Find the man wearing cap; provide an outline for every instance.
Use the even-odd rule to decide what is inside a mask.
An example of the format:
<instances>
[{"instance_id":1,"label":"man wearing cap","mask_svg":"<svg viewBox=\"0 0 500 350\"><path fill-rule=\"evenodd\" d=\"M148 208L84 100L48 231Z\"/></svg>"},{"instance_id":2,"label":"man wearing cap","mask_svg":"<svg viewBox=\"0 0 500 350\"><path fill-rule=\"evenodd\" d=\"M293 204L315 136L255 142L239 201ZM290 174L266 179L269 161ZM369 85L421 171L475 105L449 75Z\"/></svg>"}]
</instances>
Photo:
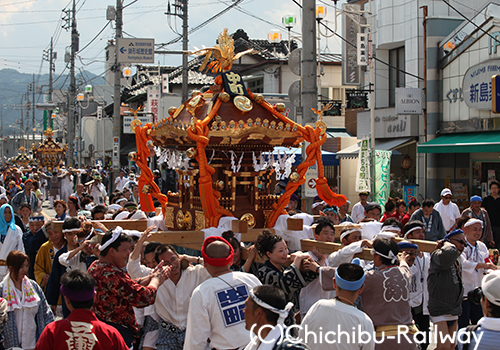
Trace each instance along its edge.
<instances>
[{"instance_id":1,"label":"man wearing cap","mask_svg":"<svg viewBox=\"0 0 500 350\"><path fill-rule=\"evenodd\" d=\"M471 324L476 324L483 315L481 307L472 303L467 297L468 292L480 286L482 278L486 271L484 270L497 270L496 266L489 261L489 253L488 249L484 243L479 240L482 234L483 224L482 220L473 218L464 223L463 228L465 236L466 245L460 257L462 265L464 292L464 299L462 303L462 311L458 322L459 328L463 328Z\"/></svg>"},{"instance_id":2,"label":"man wearing cap","mask_svg":"<svg viewBox=\"0 0 500 350\"><path fill-rule=\"evenodd\" d=\"M193 291L189 307L184 348L186 350L204 350L209 342L209 348L218 350L229 349L237 349L242 348L248 344L250 340L248 332L245 328L243 309L250 290L262 283L253 275L242 272L234 272L230 270L233 260L234 252L232 247L223 237L211 236L205 239L202 248L202 255L205 267L212 277L200 285Z\"/></svg>"},{"instance_id":3,"label":"man wearing cap","mask_svg":"<svg viewBox=\"0 0 500 350\"><path fill-rule=\"evenodd\" d=\"M430 263L430 254L426 252L425 253L417 250L414 258L413 265L410 265L411 278L410 287L410 304L412 311L413 320L421 332L425 332L427 335L424 341L420 345L422 350L426 350L429 345L429 329L430 323L428 307L428 295L427 280ZM414 240L425 240L424 224L421 221L416 220L408 222L403 229L405 239Z\"/></svg>"},{"instance_id":4,"label":"man wearing cap","mask_svg":"<svg viewBox=\"0 0 500 350\"><path fill-rule=\"evenodd\" d=\"M360 201L353 205L351 216L355 224L362 220L365 216L365 206L366 206L368 202L367 201L369 194L369 192L361 192L360 191L359 196Z\"/></svg>"},{"instance_id":5,"label":"man wearing cap","mask_svg":"<svg viewBox=\"0 0 500 350\"><path fill-rule=\"evenodd\" d=\"M94 198L94 202L97 204L101 205L105 205L106 203L107 194L105 186L101 183L102 177L98 174L94 176L94 181L91 186L89 193Z\"/></svg>"},{"instance_id":6,"label":"man wearing cap","mask_svg":"<svg viewBox=\"0 0 500 350\"><path fill-rule=\"evenodd\" d=\"M452 337L455 333L457 329L457 320L462 311L463 290L462 267L460 256L465 247L466 242L462 229L456 229L445 236L444 240L438 241L436 248L431 254L431 262L429 270L428 283L429 300L428 305L431 321L433 322L439 341L436 348L438 350L453 350L455 346L454 338L448 339L441 341L444 337L448 336Z\"/></svg>"},{"instance_id":7,"label":"man wearing cap","mask_svg":"<svg viewBox=\"0 0 500 350\"><path fill-rule=\"evenodd\" d=\"M499 348L500 326L499 328L500 318L500 271L494 271L483 277L481 284L480 299L480 303L484 316L479 321L477 326L472 326L471 333L476 333L472 336L470 336L471 341L467 349L495 350ZM459 342L458 345L459 350L465 349L465 345ZM465 338L467 337L461 333L469 329L459 331L459 337Z\"/></svg>"},{"instance_id":8,"label":"man wearing cap","mask_svg":"<svg viewBox=\"0 0 500 350\"><path fill-rule=\"evenodd\" d=\"M457 221L460 217L460 211L457 205L451 201L452 197L452 193L450 189L444 188L441 192L441 200L434 205L434 209L440 213L446 232L448 233L457 227Z\"/></svg>"},{"instance_id":9,"label":"man wearing cap","mask_svg":"<svg viewBox=\"0 0 500 350\"><path fill-rule=\"evenodd\" d=\"M475 195L470 198L470 207L465 209L462 213L462 217L468 216L482 221L483 224L482 235L480 240L484 243L489 247L495 247L495 245L491 223L487 210L481 207L482 203L482 197Z\"/></svg>"},{"instance_id":10,"label":"man wearing cap","mask_svg":"<svg viewBox=\"0 0 500 350\"><path fill-rule=\"evenodd\" d=\"M291 350L305 350L310 348L302 343L294 340L293 342L284 337L284 328L283 323L293 305L292 303L288 303L284 292L276 286L268 285L263 285L253 288L245 302L244 314L245 322L245 328L254 333L249 336L255 335L251 341L245 348L245 350L263 350L267 349L280 350L290 349Z\"/></svg>"},{"instance_id":11,"label":"man wearing cap","mask_svg":"<svg viewBox=\"0 0 500 350\"><path fill-rule=\"evenodd\" d=\"M61 292L68 308L71 312L68 318L51 323L45 327L36 345L36 350L63 349L82 349L105 350L110 349L125 350L129 349L118 331L113 327L99 320L91 310L94 302L94 298L96 281L86 272L78 270L72 270L62 276L61 281Z\"/></svg>"},{"instance_id":12,"label":"man wearing cap","mask_svg":"<svg viewBox=\"0 0 500 350\"><path fill-rule=\"evenodd\" d=\"M38 199L34 191L32 191L33 187L33 182L30 178L24 182L24 190L20 191L13 197L11 201L11 205L13 208L14 212L18 213L19 206L23 203L28 203L35 212L39 205Z\"/></svg>"},{"instance_id":13,"label":"man wearing cap","mask_svg":"<svg viewBox=\"0 0 500 350\"><path fill-rule=\"evenodd\" d=\"M99 248L100 254L99 260L95 261L87 270L97 282L93 310L98 318L116 328L123 337L128 347L132 346L135 336L139 330L134 314L133 307L145 307L154 304L158 287L168 278L170 267L164 268L162 261L148 277L133 280L124 269L128 262L132 240L120 226L107 232L103 237Z\"/></svg>"},{"instance_id":14,"label":"man wearing cap","mask_svg":"<svg viewBox=\"0 0 500 350\"><path fill-rule=\"evenodd\" d=\"M425 228L425 240L437 241L444 238L446 234L446 231L440 214L434 207L435 202L431 199L425 199L422 203L422 207L414 212L411 216L410 221L416 220L420 221L424 224Z\"/></svg>"},{"instance_id":15,"label":"man wearing cap","mask_svg":"<svg viewBox=\"0 0 500 350\"><path fill-rule=\"evenodd\" d=\"M335 276L333 279L333 285L335 289L336 295L334 299L324 300L320 300L311 307L302 321L299 335L299 339L307 344L312 350L349 349L374 349L375 346L373 337L375 333L372 320L363 312L357 309L354 304L359 294L363 291L365 279L365 272L359 265L359 259L355 259L352 263L345 263L338 266L335 271ZM361 331L366 332L371 336L370 341L365 344L358 343L358 337ZM345 332L349 334L348 338L345 334L340 335L340 332ZM355 339L350 338L353 333L355 334ZM330 336L324 336L328 332Z\"/></svg>"}]
</instances>

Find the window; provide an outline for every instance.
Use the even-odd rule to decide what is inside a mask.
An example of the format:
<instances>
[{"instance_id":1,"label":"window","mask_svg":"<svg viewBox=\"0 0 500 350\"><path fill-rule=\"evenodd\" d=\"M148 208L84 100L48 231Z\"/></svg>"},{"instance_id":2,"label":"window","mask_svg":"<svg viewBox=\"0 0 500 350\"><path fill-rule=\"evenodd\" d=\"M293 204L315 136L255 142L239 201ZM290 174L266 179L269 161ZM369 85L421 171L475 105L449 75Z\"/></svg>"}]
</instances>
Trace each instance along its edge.
<instances>
[{"instance_id":1,"label":"window","mask_svg":"<svg viewBox=\"0 0 500 350\"><path fill-rule=\"evenodd\" d=\"M259 78L250 80L245 80L245 85L246 83L247 88L249 88L252 93L264 93L264 81L263 77Z\"/></svg>"},{"instance_id":2,"label":"window","mask_svg":"<svg viewBox=\"0 0 500 350\"><path fill-rule=\"evenodd\" d=\"M398 87L405 87L405 73L404 75L405 67L405 47L401 47L389 51L389 65L390 63L389 72L389 106L395 106L396 96L395 89Z\"/></svg>"}]
</instances>

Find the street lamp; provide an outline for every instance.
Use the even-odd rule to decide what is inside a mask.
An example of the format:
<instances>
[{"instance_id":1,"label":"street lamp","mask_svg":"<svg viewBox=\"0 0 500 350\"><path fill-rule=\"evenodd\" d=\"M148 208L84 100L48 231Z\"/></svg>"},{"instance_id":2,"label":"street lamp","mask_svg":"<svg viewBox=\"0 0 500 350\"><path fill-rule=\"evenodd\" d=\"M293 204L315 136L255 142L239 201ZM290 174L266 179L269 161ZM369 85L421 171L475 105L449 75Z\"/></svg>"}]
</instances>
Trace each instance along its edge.
<instances>
[{"instance_id":1,"label":"street lamp","mask_svg":"<svg viewBox=\"0 0 500 350\"><path fill-rule=\"evenodd\" d=\"M294 15L288 14L282 17L282 21L283 25L287 28L288 32L288 48L289 54L291 51L291 30L294 26L296 23L296 18Z\"/></svg>"}]
</instances>

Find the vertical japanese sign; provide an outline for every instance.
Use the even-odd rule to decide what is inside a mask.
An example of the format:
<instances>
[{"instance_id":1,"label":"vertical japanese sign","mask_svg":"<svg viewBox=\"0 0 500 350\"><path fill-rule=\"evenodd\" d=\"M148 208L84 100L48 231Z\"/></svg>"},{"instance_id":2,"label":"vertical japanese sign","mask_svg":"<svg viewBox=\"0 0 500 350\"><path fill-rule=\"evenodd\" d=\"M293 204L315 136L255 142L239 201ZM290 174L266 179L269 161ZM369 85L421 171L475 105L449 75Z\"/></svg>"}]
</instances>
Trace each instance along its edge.
<instances>
[{"instance_id":1,"label":"vertical japanese sign","mask_svg":"<svg viewBox=\"0 0 500 350\"><path fill-rule=\"evenodd\" d=\"M375 153L375 187L374 191L375 197L375 202L381 205L383 211L390 194L390 163L392 151L388 151L376 150Z\"/></svg>"},{"instance_id":2,"label":"vertical japanese sign","mask_svg":"<svg viewBox=\"0 0 500 350\"><path fill-rule=\"evenodd\" d=\"M148 111L152 113L153 115L152 122L154 123L158 121L159 104L159 100L161 95L161 86L159 85L150 85L149 87L148 85L147 105Z\"/></svg>"},{"instance_id":3,"label":"vertical japanese sign","mask_svg":"<svg viewBox=\"0 0 500 350\"><path fill-rule=\"evenodd\" d=\"M114 137L113 142L113 155L112 160L113 170L119 170L120 168L120 157L119 153L120 151L119 147L120 143L120 138L118 137Z\"/></svg>"},{"instance_id":4,"label":"vertical japanese sign","mask_svg":"<svg viewBox=\"0 0 500 350\"><path fill-rule=\"evenodd\" d=\"M356 183L355 192L371 192L371 178L370 174L371 170L370 163L370 154L369 139L367 138L362 139L358 159L358 164L356 178Z\"/></svg>"},{"instance_id":5,"label":"vertical japanese sign","mask_svg":"<svg viewBox=\"0 0 500 350\"><path fill-rule=\"evenodd\" d=\"M361 19L356 13L359 13L360 9L360 5L346 4L342 5L344 11L350 15L343 15L343 36L344 40L342 46L344 61L342 65L342 85L351 85L359 86L361 82L361 76L357 58L358 51L357 50L357 35L360 31L359 23Z\"/></svg>"}]
</instances>

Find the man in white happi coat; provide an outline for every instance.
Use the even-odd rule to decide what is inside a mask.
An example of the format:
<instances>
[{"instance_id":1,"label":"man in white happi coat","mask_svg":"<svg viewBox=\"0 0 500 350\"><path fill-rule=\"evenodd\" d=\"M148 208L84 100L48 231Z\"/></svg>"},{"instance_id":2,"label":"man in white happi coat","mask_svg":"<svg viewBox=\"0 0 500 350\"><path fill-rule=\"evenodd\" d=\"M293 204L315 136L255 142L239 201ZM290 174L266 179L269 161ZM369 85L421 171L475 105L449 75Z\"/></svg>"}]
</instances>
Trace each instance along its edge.
<instances>
[{"instance_id":1,"label":"man in white happi coat","mask_svg":"<svg viewBox=\"0 0 500 350\"><path fill-rule=\"evenodd\" d=\"M243 309L250 290L262 283L254 275L241 272L234 272L229 269L233 262L234 251L231 245L222 237L210 236L205 239L202 249L202 255L205 267L212 277L204 282L193 291L189 307L184 350L204 350L208 343L209 348L219 350L244 348L250 341L249 331L245 329L245 323Z\"/></svg>"},{"instance_id":2,"label":"man in white happi coat","mask_svg":"<svg viewBox=\"0 0 500 350\"><path fill-rule=\"evenodd\" d=\"M462 274L464 289L464 298L462 304L462 312L458 320L458 329L466 327L470 324L476 324L483 315L482 309L481 305L477 305L471 302L467 297L469 292L480 286L484 274L489 270L495 270L498 268L493 263L489 262L489 251L484 243L480 241L482 235L483 223L481 220L473 218L464 223L463 228L466 244L464 249L460 257L462 265Z\"/></svg>"},{"instance_id":3,"label":"man in white happi coat","mask_svg":"<svg viewBox=\"0 0 500 350\"><path fill-rule=\"evenodd\" d=\"M72 174L71 176L72 169L70 167L67 172L71 175L66 176L67 177L62 178L61 183L61 199L66 203L68 203L68 198L72 192L73 190L73 180L74 178Z\"/></svg>"},{"instance_id":4,"label":"man in white happi coat","mask_svg":"<svg viewBox=\"0 0 500 350\"><path fill-rule=\"evenodd\" d=\"M420 332L425 332L425 339L419 338L422 342L420 344L421 350L426 350L429 345L430 335L429 329L430 325L430 320L428 308L428 300L429 298L427 284L427 278L429 273L430 261L430 254L425 252L417 251L411 266L409 263L411 276L410 287L410 303L413 319ZM420 220L414 220L408 222L404 227L404 238L411 240L425 240L425 226Z\"/></svg>"}]
</instances>

